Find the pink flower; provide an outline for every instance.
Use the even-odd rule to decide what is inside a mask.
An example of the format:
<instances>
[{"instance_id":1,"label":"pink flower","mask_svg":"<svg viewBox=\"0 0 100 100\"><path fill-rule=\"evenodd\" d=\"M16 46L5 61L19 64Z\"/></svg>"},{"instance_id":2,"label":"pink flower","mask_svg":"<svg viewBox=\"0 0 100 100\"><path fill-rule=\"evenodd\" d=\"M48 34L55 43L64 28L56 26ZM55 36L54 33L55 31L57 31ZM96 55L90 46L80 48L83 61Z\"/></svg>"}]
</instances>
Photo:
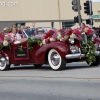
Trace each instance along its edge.
<instances>
[{"instance_id":1,"label":"pink flower","mask_svg":"<svg viewBox=\"0 0 100 100\"><path fill-rule=\"evenodd\" d=\"M0 37L0 46L3 42L3 41Z\"/></svg>"},{"instance_id":2,"label":"pink flower","mask_svg":"<svg viewBox=\"0 0 100 100\"><path fill-rule=\"evenodd\" d=\"M69 30L67 28L65 31L66 36L68 34Z\"/></svg>"},{"instance_id":3,"label":"pink flower","mask_svg":"<svg viewBox=\"0 0 100 100\"><path fill-rule=\"evenodd\" d=\"M82 39L81 35L78 35L77 38L80 42Z\"/></svg>"},{"instance_id":4,"label":"pink flower","mask_svg":"<svg viewBox=\"0 0 100 100\"><path fill-rule=\"evenodd\" d=\"M49 39L45 39L45 42L48 43L49 41Z\"/></svg>"},{"instance_id":5,"label":"pink flower","mask_svg":"<svg viewBox=\"0 0 100 100\"><path fill-rule=\"evenodd\" d=\"M56 39L58 35L59 34L55 33L52 35L52 38Z\"/></svg>"},{"instance_id":6,"label":"pink flower","mask_svg":"<svg viewBox=\"0 0 100 100\"><path fill-rule=\"evenodd\" d=\"M83 26L82 29L83 30L86 28L90 28L87 26Z\"/></svg>"},{"instance_id":7,"label":"pink flower","mask_svg":"<svg viewBox=\"0 0 100 100\"><path fill-rule=\"evenodd\" d=\"M79 35L81 35L81 33L80 29L76 28L78 29L74 29L73 32L74 33L78 36Z\"/></svg>"}]
</instances>

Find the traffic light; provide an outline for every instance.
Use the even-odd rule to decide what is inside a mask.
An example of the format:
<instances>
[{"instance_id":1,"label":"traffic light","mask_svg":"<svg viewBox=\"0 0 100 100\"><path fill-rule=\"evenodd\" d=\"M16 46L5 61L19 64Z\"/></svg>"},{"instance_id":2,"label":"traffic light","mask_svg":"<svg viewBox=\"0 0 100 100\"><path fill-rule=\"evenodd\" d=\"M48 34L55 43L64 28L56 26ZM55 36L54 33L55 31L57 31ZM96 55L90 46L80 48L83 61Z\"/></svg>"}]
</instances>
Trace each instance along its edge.
<instances>
[{"instance_id":1,"label":"traffic light","mask_svg":"<svg viewBox=\"0 0 100 100\"><path fill-rule=\"evenodd\" d=\"M76 4L78 4L77 1L78 0L72 0L72 10L77 11L78 11L78 5Z\"/></svg>"},{"instance_id":2,"label":"traffic light","mask_svg":"<svg viewBox=\"0 0 100 100\"><path fill-rule=\"evenodd\" d=\"M87 19L86 22L86 24L93 25L93 19Z\"/></svg>"},{"instance_id":3,"label":"traffic light","mask_svg":"<svg viewBox=\"0 0 100 100\"><path fill-rule=\"evenodd\" d=\"M74 22L77 23L79 22L78 17L79 16L75 17L74 18Z\"/></svg>"},{"instance_id":4,"label":"traffic light","mask_svg":"<svg viewBox=\"0 0 100 100\"><path fill-rule=\"evenodd\" d=\"M86 13L88 15L93 15L92 6L92 1L86 1L84 4L84 13Z\"/></svg>"},{"instance_id":5,"label":"traffic light","mask_svg":"<svg viewBox=\"0 0 100 100\"><path fill-rule=\"evenodd\" d=\"M79 17L77 15L75 18L74 16L74 21L75 23L79 23ZM81 21L82 23L82 18ZM80 15L80 17L81 17L81 16Z\"/></svg>"}]
</instances>

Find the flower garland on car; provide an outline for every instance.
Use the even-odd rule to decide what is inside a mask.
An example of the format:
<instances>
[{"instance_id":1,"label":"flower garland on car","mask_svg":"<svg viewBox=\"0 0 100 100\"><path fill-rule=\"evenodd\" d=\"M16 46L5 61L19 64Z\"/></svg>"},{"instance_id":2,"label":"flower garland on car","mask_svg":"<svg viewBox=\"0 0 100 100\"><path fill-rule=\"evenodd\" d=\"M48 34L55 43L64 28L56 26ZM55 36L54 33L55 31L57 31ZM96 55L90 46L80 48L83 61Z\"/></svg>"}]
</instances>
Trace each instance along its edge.
<instances>
[{"instance_id":1,"label":"flower garland on car","mask_svg":"<svg viewBox=\"0 0 100 100\"><path fill-rule=\"evenodd\" d=\"M93 29L90 29L90 28L86 26L82 28L82 31L80 28L72 29L74 30L70 29L65 30L61 29L59 31L55 30L50 30L45 36L42 43L44 45L51 42L60 41L65 42L65 41L69 39L67 38L71 38L79 40L82 45L84 44L88 45L89 49L89 51L86 55L88 64L91 65L95 60L95 51L96 49L94 44L93 43L92 38L94 33ZM87 43L85 43L82 37L82 33L86 34L86 35L88 39L87 38Z\"/></svg>"},{"instance_id":2,"label":"flower garland on car","mask_svg":"<svg viewBox=\"0 0 100 100\"><path fill-rule=\"evenodd\" d=\"M30 36L28 39L27 46L28 44L28 49L31 50L33 49L33 46L31 46L35 43L39 45L42 43L42 39L40 38L38 38Z\"/></svg>"},{"instance_id":3,"label":"flower garland on car","mask_svg":"<svg viewBox=\"0 0 100 100\"><path fill-rule=\"evenodd\" d=\"M84 31L88 38L87 41L88 48L89 46L89 51L86 55L88 64L91 65L94 61L95 63L96 57L95 59L95 54L96 48L94 44L93 43L93 34L95 34L92 28L91 30L90 28L86 26L87 27L83 27L83 33ZM85 43L82 41L83 44L87 44L86 43Z\"/></svg>"},{"instance_id":4,"label":"flower garland on car","mask_svg":"<svg viewBox=\"0 0 100 100\"><path fill-rule=\"evenodd\" d=\"M7 33L2 33L1 31L0 36L0 50L4 49L3 48L8 46L10 49L10 45L13 41L14 43L14 38L11 34Z\"/></svg>"}]
</instances>

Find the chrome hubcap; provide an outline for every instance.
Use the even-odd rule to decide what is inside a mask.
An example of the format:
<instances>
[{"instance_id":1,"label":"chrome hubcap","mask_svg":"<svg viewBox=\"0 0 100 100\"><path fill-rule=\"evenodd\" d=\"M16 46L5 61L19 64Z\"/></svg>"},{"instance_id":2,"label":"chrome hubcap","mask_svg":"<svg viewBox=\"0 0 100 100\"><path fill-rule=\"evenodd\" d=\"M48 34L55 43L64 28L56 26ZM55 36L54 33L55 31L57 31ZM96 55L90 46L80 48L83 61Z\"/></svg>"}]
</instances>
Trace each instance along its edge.
<instances>
[{"instance_id":1,"label":"chrome hubcap","mask_svg":"<svg viewBox=\"0 0 100 100\"><path fill-rule=\"evenodd\" d=\"M0 67L4 67L6 65L6 61L5 58L1 57L0 60Z\"/></svg>"},{"instance_id":2,"label":"chrome hubcap","mask_svg":"<svg viewBox=\"0 0 100 100\"><path fill-rule=\"evenodd\" d=\"M60 55L59 57L58 53L54 52L51 54L51 63L55 66L57 66L59 64L60 60Z\"/></svg>"}]
</instances>

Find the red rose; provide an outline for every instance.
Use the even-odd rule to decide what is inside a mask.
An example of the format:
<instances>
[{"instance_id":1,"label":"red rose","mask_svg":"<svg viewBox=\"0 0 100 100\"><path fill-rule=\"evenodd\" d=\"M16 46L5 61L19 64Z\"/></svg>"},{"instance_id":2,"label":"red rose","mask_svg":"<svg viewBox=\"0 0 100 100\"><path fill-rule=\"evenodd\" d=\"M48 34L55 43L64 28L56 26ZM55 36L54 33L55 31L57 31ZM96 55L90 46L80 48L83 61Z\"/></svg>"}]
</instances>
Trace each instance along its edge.
<instances>
[{"instance_id":1,"label":"red rose","mask_svg":"<svg viewBox=\"0 0 100 100\"><path fill-rule=\"evenodd\" d=\"M64 35L66 34L62 34L62 37L66 36Z\"/></svg>"},{"instance_id":2,"label":"red rose","mask_svg":"<svg viewBox=\"0 0 100 100\"><path fill-rule=\"evenodd\" d=\"M45 35L45 39L49 37L50 35L50 33L48 33Z\"/></svg>"},{"instance_id":3,"label":"red rose","mask_svg":"<svg viewBox=\"0 0 100 100\"><path fill-rule=\"evenodd\" d=\"M63 29L59 29L61 30L57 31L63 34L65 33L65 30Z\"/></svg>"},{"instance_id":4,"label":"red rose","mask_svg":"<svg viewBox=\"0 0 100 100\"><path fill-rule=\"evenodd\" d=\"M71 30L69 30L68 35L69 37L71 35L73 31Z\"/></svg>"},{"instance_id":5,"label":"red rose","mask_svg":"<svg viewBox=\"0 0 100 100\"><path fill-rule=\"evenodd\" d=\"M49 30L49 32L45 35L45 39L52 36L54 32L53 30Z\"/></svg>"},{"instance_id":6,"label":"red rose","mask_svg":"<svg viewBox=\"0 0 100 100\"><path fill-rule=\"evenodd\" d=\"M88 36L91 32L91 30L89 29L86 34L88 34Z\"/></svg>"}]
</instances>

